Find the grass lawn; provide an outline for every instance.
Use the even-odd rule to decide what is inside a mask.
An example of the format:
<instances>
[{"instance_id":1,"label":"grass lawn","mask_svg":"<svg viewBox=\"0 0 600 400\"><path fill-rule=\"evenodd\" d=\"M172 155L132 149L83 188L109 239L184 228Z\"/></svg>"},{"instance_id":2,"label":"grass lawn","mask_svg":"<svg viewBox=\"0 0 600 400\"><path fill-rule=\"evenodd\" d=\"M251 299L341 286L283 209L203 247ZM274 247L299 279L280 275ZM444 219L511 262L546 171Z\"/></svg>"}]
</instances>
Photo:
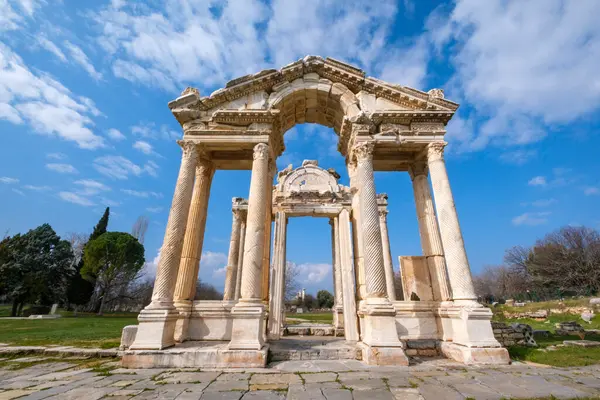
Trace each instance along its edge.
<instances>
[{"instance_id":1,"label":"grass lawn","mask_svg":"<svg viewBox=\"0 0 600 400\"><path fill-rule=\"evenodd\" d=\"M560 367L583 366L600 363L600 347L590 348L568 347L559 347L554 350L547 350L547 346L562 344L564 340L580 340L579 336L558 336L552 335L547 338L536 338L539 347L535 348L520 346L513 346L508 348L512 360L527 361ZM600 337L595 335L589 335L586 340L600 341Z\"/></svg>"},{"instance_id":2,"label":"grass lawn","mask_svg":"<svg viewBox=\"0 0 600 400\"><path fill-rule=\"evenodd\" d=\"M95 347L108 348L119 347L121 331L124 326L137 324L136 314L95 316L81 315L77 317L65 316L59 319L49 320L32 320L24 319L20 320L0 319L0 342L15 345L67 345L79 347Z\"/></svg>"},{"instance_id":3,"label":"grass lawn","mask_svg":"<svg viewBox=\"0 0 600 400\"><path fill-rule=\"evenodd\" d=\"M329 323L333 323L333 312L327 313L287 313L286 316L288 318L293 318L305 320L308 322Z\"/></svg>"},{"instance_id":4,"label":"grass lawn","mask_svg":"<svg viewBox=\"0 0 600 400\"><path fill-rule=\"evenodd\" d=\"M521 323L530 325L535 330L542 330L555 331L555 323L571 321L577 321L585 330L594 329L600 329L600 315L596 315L591 321L591 323L585 322L579 315L567 314L553 314L548 317L547 321L538 321L531 319L518 319L498 318L496 315L493 320L509 324L516 323Z\"/></svg>"}]
</instances>

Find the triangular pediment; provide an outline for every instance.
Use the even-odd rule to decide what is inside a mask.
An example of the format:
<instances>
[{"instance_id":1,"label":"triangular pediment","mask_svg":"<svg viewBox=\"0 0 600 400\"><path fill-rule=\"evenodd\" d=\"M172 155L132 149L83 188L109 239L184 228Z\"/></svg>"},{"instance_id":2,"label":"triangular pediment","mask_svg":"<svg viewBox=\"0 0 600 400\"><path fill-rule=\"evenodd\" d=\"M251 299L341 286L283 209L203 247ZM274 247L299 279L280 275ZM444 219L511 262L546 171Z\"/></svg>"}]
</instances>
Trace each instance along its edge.
<instances>
[{"instance_id":1,"label":"triangular pediment","mask_svg":"<svg viewBox=\"0 0 600 400\"><path fill-rule=\"evenodd\" d=\"M279 70L273 69L264 70L257 73L240 77L229 81L225 87L214 92L209 96L201 97L197 90L186 89L183 95L168 105L172 110L186 108L191 108L201 111L205 111L229 108L228 103L234 104L233 108L247 105L249 101L253 103L254 107L269 108L268 103L261 104L261 96L268 96L283 85L291 84L308 75L312 76L316 75L326 81L343 85L358 97L361 93L373 96L379 103L377 111L386 110L443 111L453 112L458 108L458 104L445 99L442 90L436 89L425 92L405 86L390 83L371 77L367 77L364 71L352 65L330 58L324 58L316 56L307 56L302 59L285 66Z\"/></svg>"}]
</instances>

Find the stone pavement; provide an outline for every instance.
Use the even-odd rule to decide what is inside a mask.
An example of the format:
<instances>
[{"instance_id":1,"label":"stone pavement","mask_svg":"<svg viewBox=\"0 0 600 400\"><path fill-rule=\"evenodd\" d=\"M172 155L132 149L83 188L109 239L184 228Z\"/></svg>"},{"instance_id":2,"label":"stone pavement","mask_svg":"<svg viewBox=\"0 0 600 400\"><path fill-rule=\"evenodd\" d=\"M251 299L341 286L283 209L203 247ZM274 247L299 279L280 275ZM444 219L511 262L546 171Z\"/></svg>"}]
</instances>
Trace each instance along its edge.
<instances>
[{"instance_id":1,"label":"stone pavement","mask_svg":"<svg viewBox=\"0 0 600 400\"><path fill-rule=\"evenodd\" d=\"M465 367L447 360L432 360L408 367L369 367L356 360L332 361L288 361L274 364L267 369L213 371L207 370L127 369L119 368L117 359L86 359L79 357L68 357L61 359L36 356L0 359L0 399L128 399L229 400L278 399L309 400L447 399L486 399L535 398L553 396L557 398L600 398L600 365L572 368L554 368L516 363L506 367Z\"/></svg>"}]
</instances>

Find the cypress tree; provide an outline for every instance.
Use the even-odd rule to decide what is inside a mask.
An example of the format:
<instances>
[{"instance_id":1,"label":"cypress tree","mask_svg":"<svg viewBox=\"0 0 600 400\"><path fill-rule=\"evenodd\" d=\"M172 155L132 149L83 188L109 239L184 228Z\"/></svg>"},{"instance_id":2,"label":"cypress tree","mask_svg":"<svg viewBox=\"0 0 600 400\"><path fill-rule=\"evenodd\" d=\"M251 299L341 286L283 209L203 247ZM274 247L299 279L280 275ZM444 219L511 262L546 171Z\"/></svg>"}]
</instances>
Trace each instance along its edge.
<instances>
[{"instance_id":1,"label":"cypress tree","mask_svg":"<svg viewBox=\"0 0 600 400\"><path fill-rule=\"evenodd\" d=\"M95 239L104 233L106 233L108 224L110 211L109 207L107 207L103 215L95 227L88 241L91 241Z\"/></svg>"}]
</instances>

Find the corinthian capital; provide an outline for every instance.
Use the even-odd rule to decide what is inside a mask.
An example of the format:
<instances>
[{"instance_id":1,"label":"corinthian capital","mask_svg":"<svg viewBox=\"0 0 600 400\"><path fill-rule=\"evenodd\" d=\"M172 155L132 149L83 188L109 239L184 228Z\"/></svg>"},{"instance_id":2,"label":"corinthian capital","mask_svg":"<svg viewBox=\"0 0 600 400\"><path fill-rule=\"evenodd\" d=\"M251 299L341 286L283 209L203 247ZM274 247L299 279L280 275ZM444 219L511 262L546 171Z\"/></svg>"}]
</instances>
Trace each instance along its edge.
<instances>
[{"instance_id":1,"label":"corinthian capital","mask_svg":"<svg viewBox=\"0 0 600 400\"><path fill-rule=\"evenodd\" d=\"M197 146L194 142L189 141L185 140L178 140L177 143L182 147L183 151L183 156L186 157L192 157L197 158L199 154Z\"/></svg>"},{"instance_id":2,"label":"corinthian capital","mask_svg":"<svg viewBox=\"0 0 600 400\"><path fill-rule=\"evenodd\" d=\"M358 162L359 161L372 160L374 147L374 143L370 141L366 141L360 143L353 146L352 151Z\"/></svg>"},{"instance_id":3,"label":"corinthian capital","mask_svg":"<svg viewBox=\"0 0 600 400\"><path fill-rule=\"evenodd\" d=\"M446 142L440 141L438 142L433 142L429 144L427 149L428 161L432 161L439 160L443 159L444 151L444 149L447 144Z\"/></svg>"},{"instance_id":4,"label":"corinthian capital","mask_svg":"<svg viewBox=\"0 0 600 400\"><path fill-rule=\"evenodd\" d=\"M269 146L264 143L260 143L255 146L254 145L253 154L253 159L268 159L269 153L268 155Z\"/></svg>"}]
</instances>

